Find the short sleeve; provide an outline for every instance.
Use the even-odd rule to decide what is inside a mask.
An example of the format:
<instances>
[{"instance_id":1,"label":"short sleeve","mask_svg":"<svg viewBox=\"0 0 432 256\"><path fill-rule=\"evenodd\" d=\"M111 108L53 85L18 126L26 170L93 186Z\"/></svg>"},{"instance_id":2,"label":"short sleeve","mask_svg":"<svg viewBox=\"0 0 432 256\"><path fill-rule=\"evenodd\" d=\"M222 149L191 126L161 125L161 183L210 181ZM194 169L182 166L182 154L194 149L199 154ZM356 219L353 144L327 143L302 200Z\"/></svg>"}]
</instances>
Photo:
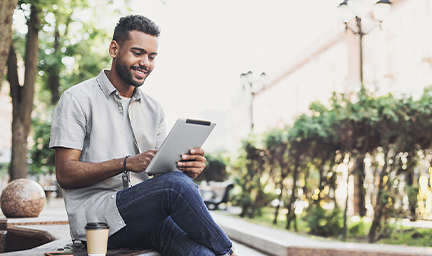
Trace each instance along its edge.
<instances>
[{"instance_id":1,"label":"short sleeve","mask_svg":"<svg viewBox=\"0 0 432 256\"><path fill-rule=\"evenodd\" d=\"M70 148L81 150L83 149L84 141L86 134L86 119L82 109L82 107L79 103L70 92L66 91L62 96L58 104L55 109L53 116L51 128L51 134L49 148L61 147Z\"/></svg>"},{"instance_id":2,"label":"short sleeve","mask_svg":"<svg viewBox=\"0 0 432 256\"><path fill-rule=\"evenodd\" d=\"M159 149L166 136L166 125L164 111L163 113L162 107L159 106L159 116L160 118L158 127L156 144L155 148L158 149Z\"/></svg>"}]
</instances>

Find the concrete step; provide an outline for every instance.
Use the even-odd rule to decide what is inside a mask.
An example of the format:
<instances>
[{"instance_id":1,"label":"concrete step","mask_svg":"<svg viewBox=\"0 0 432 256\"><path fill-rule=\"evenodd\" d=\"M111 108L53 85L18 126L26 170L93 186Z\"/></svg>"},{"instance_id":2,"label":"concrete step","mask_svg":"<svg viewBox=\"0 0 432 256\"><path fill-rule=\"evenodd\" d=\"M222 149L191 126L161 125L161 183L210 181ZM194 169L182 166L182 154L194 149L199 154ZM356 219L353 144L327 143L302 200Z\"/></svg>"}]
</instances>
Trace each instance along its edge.
<instances>
[{"instance_id":1,"label":"concrete step","mask_svg":"<svg viewBox=\"0 0 432 256\"><path fill-rule=\"evenodd\" d=\"M432 255L432 248L428 247L422 247L395 245L372 244L366 243L345 243L323 238L298 235L293 232L278 229L255 224L231 215L221 212L211 212L215 220L231 239L269 255L280 256L331 256L345 256L347 255L354 256L421 256Z\"/></svg>"}]
</instances>

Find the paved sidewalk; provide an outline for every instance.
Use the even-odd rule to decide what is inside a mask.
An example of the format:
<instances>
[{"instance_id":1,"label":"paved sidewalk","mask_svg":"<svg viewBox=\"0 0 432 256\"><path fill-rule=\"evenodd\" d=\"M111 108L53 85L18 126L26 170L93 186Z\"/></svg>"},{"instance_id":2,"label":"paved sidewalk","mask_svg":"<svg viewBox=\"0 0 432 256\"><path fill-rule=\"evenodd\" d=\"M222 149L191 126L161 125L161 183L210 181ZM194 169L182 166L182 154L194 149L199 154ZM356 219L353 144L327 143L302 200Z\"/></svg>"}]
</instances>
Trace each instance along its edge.
<instances>
[{"instance_id":1,"label":"paved sidewalk","mask_svg":"<svg viewBox=\"0 0 432 256\"><path fill-rule=\"evenodd\" d=\"M236 212L230 211L226 212L222 211L212 211L211 213L216 221L233 241L237 249L237 253L241 256L259 256L274 255L278 256L299 255L396 255L432 255L432 248L424 247L414 247L389 245L373 244L349 243L337 242L320 238L314 238L298 235L292 232L263 226L251 223L239 218L230 216ZM45 206L39 217L42 218L67 218L66 212L64 206L63 199L59 199L53 198ZM258 252L250 248L256 248L262 252ZM309 252L314 249L313 253Z\"/></svg>"}]
</instances>

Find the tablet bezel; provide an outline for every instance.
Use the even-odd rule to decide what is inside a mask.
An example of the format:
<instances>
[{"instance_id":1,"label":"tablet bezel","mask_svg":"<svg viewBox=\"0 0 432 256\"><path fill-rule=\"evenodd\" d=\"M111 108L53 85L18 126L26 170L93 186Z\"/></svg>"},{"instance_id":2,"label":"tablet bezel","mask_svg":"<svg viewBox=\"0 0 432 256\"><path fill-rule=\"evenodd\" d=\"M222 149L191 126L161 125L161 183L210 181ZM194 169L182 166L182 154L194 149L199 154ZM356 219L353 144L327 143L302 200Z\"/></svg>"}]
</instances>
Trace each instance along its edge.
<instances>
[{"instance_id":1,"label":"tablet bezel","mask_svg":"<svg viewBox=\"0 0 432 256\"><path fill-rule=\"evenodd\" d=\"M187 118L179 118L174 125L148 166L145 172L150 175L159 174L174 171L179 171L177 168L177 162L179 161L182 154L189 153L189 149L202 147L202 146L214 128L217 123L209 121Z\"/></svg>"}]
</instances>

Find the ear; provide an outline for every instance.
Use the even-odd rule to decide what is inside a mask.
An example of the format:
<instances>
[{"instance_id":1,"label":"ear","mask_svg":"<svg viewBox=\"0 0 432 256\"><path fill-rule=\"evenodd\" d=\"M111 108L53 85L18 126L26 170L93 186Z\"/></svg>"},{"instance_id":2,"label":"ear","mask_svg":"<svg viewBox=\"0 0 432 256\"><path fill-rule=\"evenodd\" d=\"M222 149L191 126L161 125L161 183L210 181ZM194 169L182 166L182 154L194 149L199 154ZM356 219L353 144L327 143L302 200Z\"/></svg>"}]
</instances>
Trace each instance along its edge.
<instances>
[{"instance_id":1,"label":"ear","mask_svg":"<svg viewBox=\"0 0 432 256\"><path fill-rule=\"evenodd\" d=\"M120 49L120 47L118 43L114 40L112 40L109 46L109 53L112 58L116 58Z\"/></svg>"}]
</instances>

